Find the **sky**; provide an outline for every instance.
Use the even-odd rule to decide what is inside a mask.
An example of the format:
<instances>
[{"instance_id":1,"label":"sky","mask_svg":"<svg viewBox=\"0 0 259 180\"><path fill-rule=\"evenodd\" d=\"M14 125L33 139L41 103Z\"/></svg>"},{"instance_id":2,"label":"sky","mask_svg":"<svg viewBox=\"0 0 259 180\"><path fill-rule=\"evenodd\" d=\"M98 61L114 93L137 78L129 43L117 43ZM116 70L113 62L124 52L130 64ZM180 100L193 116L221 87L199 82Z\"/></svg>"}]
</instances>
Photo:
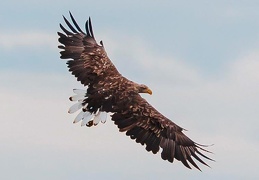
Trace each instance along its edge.
<instances>
[{"instance_id":1,"label":"sky","mask_svg":"<svg viewBox=\"0 0 259 180\"><path fill-rule=\"evenodd\" d=\"M0 159L1 179L94 179L200 179L255 179L259 177L258 167L259 155L259 108L259 1L252 0L184 1L146 1L114 1L50 1L11 0L2 3L0 7L0 52L1 56L0 77L0 119L1 123L0 130ZM122 133L117 128L108 118L106 123L90 128L72 123L76 115L66 113L72 104L67 98L73 95L72 88L84 88L67 70L66 61L59 58L58 39L59 23L65 24L61 15L68 17L70 10L82 28L90 15L97 41L103 40L105 48L110 58L122 74L133 81L147 85L153 90L153 95L143 95L158 111L188 131L183 132L197 143L212 145L206 148L214 154L206 154L217 162L206 161L212 168L200 165L202 172L195 169L189 170L177 161L172 164L161 159L159 153L154 155Z\"/></svg>"}]
</instances>

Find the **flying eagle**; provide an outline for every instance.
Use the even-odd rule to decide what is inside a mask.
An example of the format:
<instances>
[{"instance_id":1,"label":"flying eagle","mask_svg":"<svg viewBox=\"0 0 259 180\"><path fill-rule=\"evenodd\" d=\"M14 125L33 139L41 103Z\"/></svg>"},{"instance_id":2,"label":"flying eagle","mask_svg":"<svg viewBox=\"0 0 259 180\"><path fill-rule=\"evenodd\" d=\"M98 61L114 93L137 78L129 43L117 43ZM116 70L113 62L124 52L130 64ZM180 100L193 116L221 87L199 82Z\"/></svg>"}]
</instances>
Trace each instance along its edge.
<instances>
[{"instance_id":1,"label":"flying eagle","mask_svg":"<svg viewBox=\"0 0 259 180\"><path fill-rule=\"evenodd\" d=\"M74 123L81 121L83 126L85 125L89 127L93 125L97 125L100 121L104 123L106 119L106 113L112 112L111 119L118 127L120 132L126 132L127 136L139 143L146 146L146 150L155 154L162 148L161 155L162 159L171 162L175 159L179 160L187 167L191 169L191 167L188 163L192 164L195 168L200 169L193 159L207 166L208 166L200 157L213 160L203 154L201 151L210 152L204 149L204 145L198 144L190 139L181 131L185 130L160 113L143 98L139 94L144 93L152 94L152 91L145 85L136 83L121 75L108 57L103 45L102 40L98 45L95 39L90 17L86 22L85 26L86 32L81 31L81 29L70 12L70 17L72 21L73 25L63 16L65 22L71 31L67 30L60 23L60 27L65 33L58 32L59 38L58 40L62 45L57 46L61 49L61 59L71 59L67 63L69 70L86 88L86 90L73 89L76 95L70 97L70 101L78 101L69 109L69 113L73 113L80 109L82 110L75 118Z\"/></svg>"}]
</instances>

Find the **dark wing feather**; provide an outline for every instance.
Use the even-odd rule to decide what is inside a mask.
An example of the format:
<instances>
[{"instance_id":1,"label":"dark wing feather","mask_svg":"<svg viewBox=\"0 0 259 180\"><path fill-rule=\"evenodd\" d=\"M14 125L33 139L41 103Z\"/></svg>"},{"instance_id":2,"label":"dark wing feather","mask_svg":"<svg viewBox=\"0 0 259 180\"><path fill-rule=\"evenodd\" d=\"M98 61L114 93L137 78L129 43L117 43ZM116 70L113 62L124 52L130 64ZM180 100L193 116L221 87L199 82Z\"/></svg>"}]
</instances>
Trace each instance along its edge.
<instances>
[{"instance_id":1,"label":"dark wing feather","mask_svg":"<svg viewBox=\"0 0 259 180\"><path fill-rule=\"evenodd\" d=\"M69 12L70 16L71 19L73 23L79 32L85 34L81 29L75 20L71 13L72 12Z\"/></svg>"},{"instance_id":2,"label":"dark wing feather","mask_svg":"<svg viewBox=\"0 0 259 180\"><path fill-rule=\"evenodd\" d=\"M212 160L203 154L200 150L207 152L201 146L190 139L182 132L184 129L177 125L165 117L161 114L154 108L144 99L140 95L136 95L135 100L131 103L127 105L128 109L124 111L115 113L111 118L121 131L124 132L138 143L145 144L147 151L152 151L154 154L158 152L161 147L162 150L161 155L162 159L167 160L172 163L174 159L176 159L182 162L186 167L191 168L188 163L191 163L195 167L200 170L196 163L192 160L195 159L199 162L207 166L208 166L198 155L202 156L202 157L207 159Z\"/></svg>"},{"instance_id":3,"label":"dark wing feather","mask_svg":"<svg viewBox=\"0 0 259 180\"><path fill-rule=\"evenodd\" d=\"M65 22L71 31L67 30L64 26L60 24L60 28L64 31L64 33L58 32L59 38L59 42L64 45L57 46L63 51L60 52L61 56L61 59L72 59L67 61L68 67L72 74L76 76L79 81L86 86L92 84L97 83L102 78L107 76L112 77L121 76L113 64L108 57L103 46L102 45L98 45L94 37L93 30L90 17L86 24L86 33L83 32L78 25L70 12L70 17L73 24L72 24L64 17Z\"/></svg>"}]
</instances>

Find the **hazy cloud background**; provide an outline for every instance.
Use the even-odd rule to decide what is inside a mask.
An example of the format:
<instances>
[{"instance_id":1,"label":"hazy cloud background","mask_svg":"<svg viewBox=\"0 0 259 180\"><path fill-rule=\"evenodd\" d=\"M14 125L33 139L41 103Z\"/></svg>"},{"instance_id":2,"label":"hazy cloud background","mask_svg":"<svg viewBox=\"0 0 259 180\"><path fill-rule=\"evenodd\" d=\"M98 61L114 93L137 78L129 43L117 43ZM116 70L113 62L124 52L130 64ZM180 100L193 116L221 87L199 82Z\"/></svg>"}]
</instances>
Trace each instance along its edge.
<instances>
[{"instance_id":1,"label":"hazy cloud background","mask_svg":"<svg viewBox=\"0 0 259 180\"><path fill-rule=\"evenodd\" d=\"M259 160L258 110L259 104L259 1L201 1L83 1L72 2L54 1L14 1L3 2L0 8L0 51L1 55L0 78L0 104L1 136L0 161L1 179L163 179L255 179L259 177L257 161ZM93 128L82 127L72 124L75 115L68 115L67 110L73 104L67 100L72 93L72 88L83 88L68 72L64 61L60 60L57 39L58 23L63 22L62 15L68 16L68 11L72 12L79 24L83 27L86 19L91 16L97 41L102 40L109 55L122 74L137 82L147 84L153 91L153 96L143 96L162 113L184 128L189 130L185 133L195 141L204 144L215 144L208 149L215 153L210 155L216 162L208 162L212 168L201 166L203 172L186 169L179 161L172 164L160 159L160 154L153 155L121 133L111 121Z\"/></svg>"}]
</instances>

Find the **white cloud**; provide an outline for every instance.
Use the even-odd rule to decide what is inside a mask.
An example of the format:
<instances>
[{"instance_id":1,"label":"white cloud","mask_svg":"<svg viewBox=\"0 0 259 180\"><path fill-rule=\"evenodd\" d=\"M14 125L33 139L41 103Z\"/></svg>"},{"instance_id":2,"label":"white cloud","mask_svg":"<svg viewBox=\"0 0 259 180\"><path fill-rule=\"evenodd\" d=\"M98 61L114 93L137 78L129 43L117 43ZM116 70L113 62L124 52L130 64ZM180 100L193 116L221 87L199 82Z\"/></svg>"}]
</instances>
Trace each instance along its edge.
<instances>
[{"instance_id":1,"label":"white cloud","mask_svg":"<svg viewBox=\"0 0 259 180\"><path fill-rule=\"evenodd\" d=\"M245 177L248 173L250 178L256 177L256 163L259 159L255 155L259 149L256 137L258 122L258 113L257 109L259 100L258 73L259 64L257 60L259 55L256 51L229 64L221 79L208 79L201 76L198 70L173 58L165 56L161 57L152 51L149 47L143 48L145 44L135 39L128 49L118 48L125 55L130 48L129 54L134 53L133 61L138 62L143 72L149 72L146 81L150 82L155 90L154 96L145 96L154 106L180 125L189 130L186 134L199 143L216 144L208 149L216 153L210 157L217 159L216 163L209 163L213 169L203 167L203 174L196 171L189 171L188 176L185 172L188 171L178 162L172 165L161 160L159 155L152 155L146 152L144 148L135 143L123 134L118 132L117 128L109 120L105 125L101 124L94 128L82 128L78 125L72 125L74 116L66 113L70 105L68 98L72 94L72 88L81 88L71 75L65 77L55 74L34 74L28 73L22 74L11 72L0 72L0 78L2 83L0 97L2 102L0 106L1 122L0 130L2 134L0 140L6 148L1 150L1 154L5 157L10 157L12 152L12 158L4 158L3 162L9 166L0 165L6 174L11 174L8 170L17 168L14 162L27 165L17 169L21 171L34 170L35 175L46 174L41 169L50 172L55 171L56 177L61 177L63 173L59 167L76 172L82 176L90 172L89 178L97 175L100 167L103 176L117 173L121 176L127 178L127 169L132 169L136 175L146 178L149 171L156 172L153 178L162 176L169 177L175 174L172 168L180 172L177 177L182 178L195 177L199 179L211 177ZM112 41L112 48L120 47L118 41ZM113 49L108 49L112 56L118 56ZM155 64L159 58L162 64ZM242 168L245 173L239 173ZM141 45L135 46L136 41ZM179 81L184 81L184 83L175 83ZM152 75L157 70L158 74ZM40 167L35 169L35 164ZM133 73L128 69L128 73ZM165 79L161 80L157 76ZM85 169L87 173L82 173ZM244 163L243 159L247 159Z\"/></svg>"},{"instance_id":2,"label":"white cloud","mask_svg":"<svg viewBox=\"0 0 259 180\"><path fill-rule=\"evenodd\" d=\"M11 48L28 46L33 47L40 47L45 46L53 48L54 46L56 49L57 43L57 36L44 32L33 31L31 32L11 32L9 33L1 32L0 37L1 41L0 42L0 47L2 47L6 49L11 49Z\"/></svg>"},{"instance_id":3,"label":"white cloud","mask_svg":"<svg viewBox=\"0 0 259 180\"><path fill-rule=\"evenodd\" d=\"M160 52L152 51L152 48L143 40L139 37L130 36L122 35L121 33L113 32L106 32L108 33L99 35L101 37L107 37L104 41L106 50L109 56L116 65L118 69L123 75L128 76L140 78L136 72L137 68L141 69L142 76L146 75L150 78L150 82L157 82L157 81L166 83L166 81L175 81L173 83L186 84L186 82L191 83L195 82L196 84L201 79L197 70L190 66L180 59L174 58Z\"/></svg>"}]
</instances>

